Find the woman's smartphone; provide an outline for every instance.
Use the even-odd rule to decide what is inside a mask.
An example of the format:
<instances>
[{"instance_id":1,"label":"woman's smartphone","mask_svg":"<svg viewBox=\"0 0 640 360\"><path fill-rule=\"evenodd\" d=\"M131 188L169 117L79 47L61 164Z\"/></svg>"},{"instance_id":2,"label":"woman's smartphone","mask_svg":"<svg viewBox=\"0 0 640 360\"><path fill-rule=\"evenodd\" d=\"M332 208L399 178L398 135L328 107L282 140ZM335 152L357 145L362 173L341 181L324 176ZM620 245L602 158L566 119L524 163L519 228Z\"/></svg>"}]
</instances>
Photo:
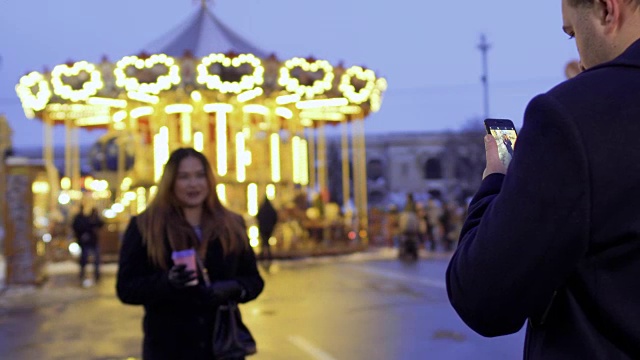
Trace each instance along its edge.
<instances>
[{"instance_id":1,"label":"woman's smartphone","mask_svg":"<svg viewBox=\"0 0 640 360\"><path fill-rule=\"evenodd\" d=\"M507 119L485 119L484 121L487 133L494 137L498 146L498 150L500 159L507 168L512 158L517 136L517 133L514 125L512 121Z\"/></svg>"}]
</instances>

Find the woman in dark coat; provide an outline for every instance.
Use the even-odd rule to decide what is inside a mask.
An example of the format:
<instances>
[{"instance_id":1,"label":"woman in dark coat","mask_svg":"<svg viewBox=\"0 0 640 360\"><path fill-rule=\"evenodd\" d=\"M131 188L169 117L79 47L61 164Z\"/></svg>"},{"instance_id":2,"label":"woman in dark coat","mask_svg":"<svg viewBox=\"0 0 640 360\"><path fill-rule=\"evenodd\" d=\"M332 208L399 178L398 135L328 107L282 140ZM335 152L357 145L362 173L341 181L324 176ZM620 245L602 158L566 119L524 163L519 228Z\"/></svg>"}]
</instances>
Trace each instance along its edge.
<instances>
[{"instance_id":1,"label":"woman in dark coat","mask_svg":"<svg viewBox=\"0 0 640 360\"><path fill-rule=\"evenodd\" d=\"M264 283L257 269L255 255L249 244L243 219L223 206L216 194L214 177L208 162L202 154L192 149L184 148L172 152L159 183L157 194L144 212L131 220L124 236L120 253L118 274L116 287L118 296L123 303L145 306L144 324L143 359L214 359L211 348L211 342L216 306L231 299L240 303L255 299L263 289ZM212 283L206 287L201 271L194 272L172 262L172 251L195 249L208 273ZM197 287L187 285L195 278L199 279Z\"/></svg>"}]
</instances>

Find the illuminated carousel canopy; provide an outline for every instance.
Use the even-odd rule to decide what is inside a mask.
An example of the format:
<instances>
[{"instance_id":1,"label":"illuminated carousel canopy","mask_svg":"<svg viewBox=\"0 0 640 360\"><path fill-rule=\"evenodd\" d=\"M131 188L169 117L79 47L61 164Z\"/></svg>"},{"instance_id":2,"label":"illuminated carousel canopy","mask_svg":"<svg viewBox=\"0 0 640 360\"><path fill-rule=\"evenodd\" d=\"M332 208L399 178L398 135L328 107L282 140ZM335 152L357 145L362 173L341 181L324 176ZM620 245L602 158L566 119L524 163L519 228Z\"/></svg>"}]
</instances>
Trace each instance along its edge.
<instances>
[{"instance_id":1,"label":"illuminated carousel canopy","mask_svg":"<svg viewBox=\"0 0 640 360\"><path fill-rule=\"evenodd\" d=\"M56 123L67 127L65 174L71 174L71 190L79 194L80 182L76 128L100 128L109 130L93 149L91 160L95 174L106 182L111 195L101 185L99 190L113 203L108 211L110 217L142 211L153 194L153 185L159 179L171 150L188 145L202 152L211 162L219 181L216 190L221 200L232 208L254 217L262 194L283 195L291 200L301 188L322 195L323 201L328 201L328 168L325 125L342 124L342 175L344 208L348 210L351 198L360 219L358 236L366 237L367 211L364 118L380 109L387 82L370 69L360 66L333 65L322 59L296 57L283 60L252 45L222 23L204 6L171 33L145 48L145 52L112 61L105 56L99 63L73 61L55 66L51 71L32 72L22 77L15 88L27 117L42 119L45 124L45 162L53 169L51 129ZM51 184L57 181L53 170L48 170ZM257 237L256 228L250 232Z\"/></svg>"},{"instance_id":2,"label":"illuminated carousel canopy","mask_svg":"<svg viewBox=\"0 0 640 360\"><path fill-rule=\"evenodd\" d=\"M325 60L298 57L280 61L274 54L266 56L264 52L243 39L216 18L204 5L187 21L180 25L176 35L149 47L147 52L122 58L112 63L105 55L100 63L80 61L57 65L49 72L32 72L22 77L16 88L27 117L45 119L55 124L72 124L79 127L98 127L109 128L123 119L140 111L141 106L168 106L175 104L194 106L223 103L267 105L272 113L292 113L289 117L301 121L304 126L312 126L314 120L337 122L363 118L380 108L383 93L386 88L386 80L377 76L372 70L359 66L345 67L341 64L334 66ZM191 93L199 100L199 104L187 104ZM281 109L277 112L275 106L268 103L276 103Z\"/></svg>"},{"instance_id":3,"label":"illuminated carousel canopy","mask_svg":"<svg viewBox=\"0 0 640 360\"><path fill-rule=\"evenodd\" d=\"M212 53L250 53L262 58L267 58L267 53L250 43L235 32L217 18L207 7L203 6L188 19L166 35L160 38L143 50L152 53L161 53L176 57L181 57L186 53L190 53L196 57L204 57Z\"/></svg>"}]
</instances>

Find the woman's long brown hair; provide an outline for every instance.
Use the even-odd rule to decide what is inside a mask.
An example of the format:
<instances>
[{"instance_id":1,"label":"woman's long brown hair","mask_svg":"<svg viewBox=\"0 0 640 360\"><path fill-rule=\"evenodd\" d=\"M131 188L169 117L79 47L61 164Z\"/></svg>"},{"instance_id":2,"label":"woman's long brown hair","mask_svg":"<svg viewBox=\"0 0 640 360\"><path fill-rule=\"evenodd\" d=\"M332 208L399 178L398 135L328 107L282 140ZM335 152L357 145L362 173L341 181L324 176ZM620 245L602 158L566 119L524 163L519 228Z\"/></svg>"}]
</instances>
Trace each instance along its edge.
<instances>
[{"instance_id":1,"label":"woman's long brown hair","mask_svg":"<svg viewBox=\"0 0 640 360\"><path fill-rule=\"evenodd\" d=\"M207 179L209 190L208 196L203 204L202 225L202 242L205 248L208 241L215 237L219 238L225 254L236 252L248 246L247 237L241 217L226 209L219 200L216 190L216 182L210 164L204 155L191 148L179 148L172 153L165 167L158 185L157 193L144 212L137 216L137 223L141 233L143 242L146 246L148 255L152 263L161 268L168 269L167 256L169 250L166 245L167 239L172 247L176 247L176 238L187 238L192 231L189 226L185 226L186 222L181 205L174 193L174 188L179 166L182 160L188 157L193 157L199 160L203 165Z\"/></svg>"}]
</instances>

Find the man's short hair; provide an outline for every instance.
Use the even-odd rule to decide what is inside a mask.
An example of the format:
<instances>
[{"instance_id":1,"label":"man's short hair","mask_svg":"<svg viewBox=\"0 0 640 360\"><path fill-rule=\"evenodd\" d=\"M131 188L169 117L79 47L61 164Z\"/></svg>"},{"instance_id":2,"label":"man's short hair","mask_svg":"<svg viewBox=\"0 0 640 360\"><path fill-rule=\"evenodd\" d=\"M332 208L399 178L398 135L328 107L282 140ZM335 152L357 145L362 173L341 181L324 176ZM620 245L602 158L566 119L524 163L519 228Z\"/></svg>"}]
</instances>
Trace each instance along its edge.
<instances>
[{"instance_id":1,"label":"man's short hair","mask_svg":"<svg viewBox=\"0 0 640 360\"><path fill-rule=\"evenodd\" d=\"M569 5L573 7L584 6L591 5L593 4L593 0L569 0Z\"/></svg>"},{"instance_id":2,"label":"man's short hair","mask_svg":"<svg viewBox=\"0 0 640 360\"><path fill-rule=\"evenodd\" d=\"M569 0L570 7L571 6L575 7L584 6L590 6L594 5L595 1L596 0ZM636 6L640 6L640 0L629 0L634 3L635 3Z\"/></svg>"}]
</instances>

